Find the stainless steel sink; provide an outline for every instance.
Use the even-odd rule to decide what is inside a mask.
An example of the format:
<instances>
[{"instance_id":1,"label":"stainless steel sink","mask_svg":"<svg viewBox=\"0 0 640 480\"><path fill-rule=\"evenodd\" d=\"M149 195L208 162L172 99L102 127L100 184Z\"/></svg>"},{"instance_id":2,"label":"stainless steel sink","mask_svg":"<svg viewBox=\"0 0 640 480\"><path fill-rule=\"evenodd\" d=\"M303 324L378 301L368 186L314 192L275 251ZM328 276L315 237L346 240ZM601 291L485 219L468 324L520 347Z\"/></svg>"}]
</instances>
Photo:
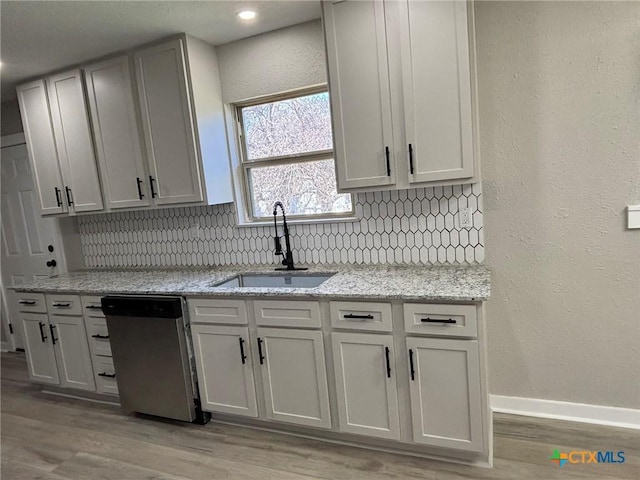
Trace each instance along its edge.
<instances>
[{"instance_id":1,"label":"stainless steel sink","mask_svg":"<svg viewBox=\"0 0 640 480\"><path fill-rule=\"evenodd\" d=\"M225 281L212 284L212 286L218 287L237 288L253 288L257 287L276 288L311 288L319 286L328 279L332 277L336 273L315 274L317 273L276 273L272 274L240 274L232 278Z\"/></svg>"}]
</instances>

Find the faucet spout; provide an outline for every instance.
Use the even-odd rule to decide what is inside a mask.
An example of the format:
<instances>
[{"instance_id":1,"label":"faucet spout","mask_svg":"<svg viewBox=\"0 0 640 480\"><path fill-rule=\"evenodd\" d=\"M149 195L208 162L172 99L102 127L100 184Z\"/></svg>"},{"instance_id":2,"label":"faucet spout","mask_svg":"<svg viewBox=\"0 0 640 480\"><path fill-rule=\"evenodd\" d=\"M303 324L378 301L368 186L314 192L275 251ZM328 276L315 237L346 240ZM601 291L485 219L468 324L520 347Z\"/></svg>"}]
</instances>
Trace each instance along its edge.
<instances>
[{"instance_id":1,"label":"faucet spout","mask_svg":"<svg viewBox=\"0 0 640 480\"><path fill-rule=\"evenodd\" d=\"M288 225L287 223L285 210L283 204L278 200L274 205L273 212L275 237L274 235L275 254L283 256L282 264L286 266L283 268L276 268L276 270L305 270L308 268L295 267L291 245ZM285 241L285 252L283 252L280 237L278 234L277 219L278 208L281 210L283 222L283 230Z\"/></svg>"}]
</instances>

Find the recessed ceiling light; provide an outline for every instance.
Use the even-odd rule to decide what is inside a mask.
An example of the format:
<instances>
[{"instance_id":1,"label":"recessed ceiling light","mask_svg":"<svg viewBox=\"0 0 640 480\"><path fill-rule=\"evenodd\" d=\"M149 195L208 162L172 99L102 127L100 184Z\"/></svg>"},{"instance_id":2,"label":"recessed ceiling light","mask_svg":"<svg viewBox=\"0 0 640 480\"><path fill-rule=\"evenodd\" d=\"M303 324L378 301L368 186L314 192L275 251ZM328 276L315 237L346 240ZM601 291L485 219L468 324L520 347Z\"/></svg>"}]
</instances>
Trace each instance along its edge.
<instances>
[{"instance_id":1,"label":"recessed ceiling light","mask_svg":"<svg viewBox=\"0 0 640 480\"><path fill-rule=\"evenodd\" d=\"M256 16L256 12L252 10L241 10L236 13L236 14L240 19L245 20L250 20L255 18Z\"/></svg>"}]
</instances>

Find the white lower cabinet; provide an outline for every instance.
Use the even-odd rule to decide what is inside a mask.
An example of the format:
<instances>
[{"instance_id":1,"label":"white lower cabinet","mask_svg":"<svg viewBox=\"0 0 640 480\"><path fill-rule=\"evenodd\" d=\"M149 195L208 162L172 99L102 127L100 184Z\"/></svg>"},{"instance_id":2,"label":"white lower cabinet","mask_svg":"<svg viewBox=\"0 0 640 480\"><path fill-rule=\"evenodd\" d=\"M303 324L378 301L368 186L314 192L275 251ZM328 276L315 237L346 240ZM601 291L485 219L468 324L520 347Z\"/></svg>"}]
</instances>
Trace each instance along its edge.
<instances>
[{"instance_id":1,"label":"white lower cabinet","mask_svg":"<svg viewBox=\"0 0 640 480\"><path fill-rule=\"evenodd\" d=\"M257 413L256 393L249 344L249 335L247 327L193 324L191 329L201 396L202 407L209 411L235 414L256 417Z\"/></svg>"},{"instance_id":2,"label":"white lower cabinet","mask_svg":"<svg viewBox=\"0 0 640 480\"><path fill-rule=\"evenodd\" d=\"M262 369L262 378L268 418L290 423L325 428L331 427L323 338L322 332L317 331L292 330L272 328L257 328L257 343L259 359Z\"/></svg>"},{"instance_id":3,"label":"white lower cabinet","mask_svg":"<svg viewBox=\"0 0 640 480\"><path fill-rule=\"evenodd\" d=\"M24 331L25 348L30 380L38 383L55 384L59 384L59 378L54 347L51 341L47 314L20 313Z\"/></svg>"},{"instance_id":4,"label":"white lower cabinet","mask_svg":"<svg viewBox=\"0 0 640 480\"><path fill-rule=\"evenodd\" d=\"M393 335L350 333L332 333L332 340L338 410L339 425L340 431L390 439L400 439L400 426L393 344Z\"/></svg>"},{"instance_id":5,"label":"white lower cabinet","mask_svg":"<svg viewBox=\"0 0 640 480\"><path fill-rule=\"evenodd\" d=\"M49 319L51 338L54 347L60 380L61 387L95 391L96 387L94 379L90 352L83 318L79 316L50 315Z\"/></svg>"},{"instance_id":6,"label":"white lower cabinet","mask_svg":"<svg viewBox=\"0 0 640 480\"><path fill-rule=\"evenodd\" d=\"M481 452L483 448L482 405L482 395L480 385L480 365L478 340L457 340L433 338L407 338L410 374L410 390L413 430L413 439L415 443L475 452Z\"/></svg>"}]
</instances>

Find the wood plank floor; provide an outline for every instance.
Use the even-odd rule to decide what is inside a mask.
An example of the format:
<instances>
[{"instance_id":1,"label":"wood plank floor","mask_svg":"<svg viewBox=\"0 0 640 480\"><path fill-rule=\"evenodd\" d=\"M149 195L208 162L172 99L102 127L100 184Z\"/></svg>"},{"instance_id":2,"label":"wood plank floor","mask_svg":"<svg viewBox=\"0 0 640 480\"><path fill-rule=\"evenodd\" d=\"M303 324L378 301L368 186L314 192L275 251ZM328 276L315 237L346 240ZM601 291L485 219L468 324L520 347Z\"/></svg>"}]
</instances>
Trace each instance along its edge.
<instances>
[{"instance_id":1,"label":"wood plank floor","mask_svg":"<svg viewBox=\"0 0 640 480\"><path fill-rule=\"evenodd\" d=\"M307 480L450 479L640 479L640 435L638 431L505 415L495 415L495 469L475 468L334 445L272 433L212 423L202 426L123 415L117 407L44 394L28 382L24 354L1 354L1 479L6 480L115 480L142 479ZM570 465L560 468L548 460L555 448L562 450L624 450L626 459L624 464L600 464Z\"/></svg>"}]
</instances>

